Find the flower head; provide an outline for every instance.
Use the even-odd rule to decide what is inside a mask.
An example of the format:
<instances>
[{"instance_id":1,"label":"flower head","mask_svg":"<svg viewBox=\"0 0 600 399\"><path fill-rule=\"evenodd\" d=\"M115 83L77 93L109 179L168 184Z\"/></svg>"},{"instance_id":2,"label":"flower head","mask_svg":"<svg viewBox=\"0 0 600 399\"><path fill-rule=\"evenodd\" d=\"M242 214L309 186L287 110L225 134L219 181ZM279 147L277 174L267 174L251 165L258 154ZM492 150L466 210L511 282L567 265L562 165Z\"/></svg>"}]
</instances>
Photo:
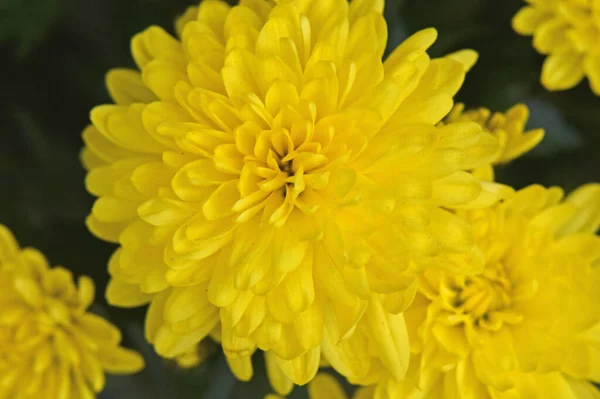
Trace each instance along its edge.
<instances>
[{"instance_id":1,"label":"flower head","mask_svg":"<svg viewBox=\"0 0 600 399\"><path fill-rule=\"evenodd\" d=\"M474 123L464 122L435 127L454 105L452 99L477 55L467 50L431 61L425 50L437 39L435 29L423 30L407 40L382 62L387 35L382 0L283 0L279 1L243 0L234 8L221 1L205 0L187 12L177 24L178 39L157 27L149 28L132 39L132 54L141 72L115 69L107 75L108 88L116 104L97 107L90 113L93 124L85 130L83 160L89 170L86 187L98 197L87 224L97 236L121 244L108 265L112 278L106 295L114 305L136 306L151 302L146 325L148 339L163 357L180 356L218 327L223 348L229 359L243 365L247 376L249 357L257 348L274 354L280 367L295 383L306 383L317 371L325 329L335 343L351 336L368 309L377 309L379 320L402 311L412 298L420 272L438 261L459 271L477 270L484 266L468 225L447 210L454 207L484 207L496 201L498 185L481 182L468 171L490 162L498 148L497 140ZM405 371L403 344L389 349L391 340L381 338L378 350L399 357L386 363L398 377Z\"/></svg>"},{"instance_id":2,"label":"flower head","mask_svg":"<svg viewBox=\"0 0 600 399\"><path fill-rule=\"evenodd\" d=\"M444 397L467 398L574 398L597 397L598 393L591 383L600 381L600 372L597 366L600 361L600 298L597 288L600 281L600 238L594 234L600 224L600 184L582 186L563 201L561 189L531 186L520 191L512 198L492 209L466 212L464 216L472 222L486 259L484 272L474 276L464 276L431 270L426 272L415 300L405 314L409 328L413 358L406 380L399 383L391 379L383 379L376 389L376 399L406 397L417 392L429 398L445 392Z\"/></svg>"},{"instance_id":3,"label":"flower head","mask_svg":"<svg viewBox=\"0 0 600 399\"><path fill-rule=\"evenodd\" d=\"M547 55L542 71L541 82L548 90L563 90L571 88L578 84L586 75L589 80L590 86L595 94L600 95L600 5L599 1L559 0L528 0L529 4L521 9L513 19L513 26L516 32L523 35L533 35L533 45L539 53Z\"/></svg>"},{"instance_id":4,"label":"flower head","mask_svg":"<svg viewBox=\"0 0 600 399\"><path fill-rule=\"evenodd\" d=\"M500 144L499 150L492 163L492 164L481 167L474 173L486 180L493 181L494 177L493 169L492 165L503 164L511 161L534 148L544 138L544 130L539 128L527 131L524 130L529 116L529 111L526 105L522 104L518 104L510 108L506 113L496 112L492 114L490 110L484 107L465 111L464 104L459 103L455 105L453 109L443 122L448 123L470 121L477 123L482 126L483 130L491 133L497 138Z\"/></svg>"},{"instance_id":5,"label":"flower head","mask_svg":"<svg viewBox=\"0 0 600 399\"><path fill-rule=\"evenodd\" d=\"M94 283L87 277L80 277L78 287L74 284L71 272L61 267L50 268L42 254L30 248L21 250L8 229L0 224L0 397L32 399L41 397L52 399L77 397L92 398L103 389L106 373L135 373L145 365L140 355L119 346L121 335L117 329L102 318L86 311L94 299Z\"/></svg>"}]
</instances>

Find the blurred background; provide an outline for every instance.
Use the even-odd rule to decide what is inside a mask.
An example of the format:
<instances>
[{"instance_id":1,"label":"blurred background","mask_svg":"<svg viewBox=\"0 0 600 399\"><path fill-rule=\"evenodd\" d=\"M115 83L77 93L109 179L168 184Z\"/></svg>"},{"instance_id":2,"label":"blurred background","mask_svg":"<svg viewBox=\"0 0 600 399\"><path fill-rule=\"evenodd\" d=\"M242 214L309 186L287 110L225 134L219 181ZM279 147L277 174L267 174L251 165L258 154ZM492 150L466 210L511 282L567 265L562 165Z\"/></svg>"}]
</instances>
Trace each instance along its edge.
<instances>
[{"instance_id":1,"label":"blurred background","mask_svg":"<svg viewBox=\"0 0 600 399\"><path fill-rule=\"evenodd\" d=\"M147 370L135 376L110 377L101 398L188 399L262 398L269 391L262 356L256 356L254 379L249 383L238 382L230 373L222 355L217 352L202 366L192 370L180 370L171 362L159 359L143 340L143 308L135 311L108 308L102 295L107 281L106 263L114 246L95 239L82 224L94 200L84 190L84 173L78 158L82 143L80 135L92 107L109 101L104 85L104 75L111 67L134 67L129 51L129 40L136 33L153 23L172 31L174 18L195 2L188 0L0 0L0 222L9 226L23 245L37 247L45 253L52 264L65 265L75 273L91 275L97 285L96 310L123 329L125 345L139 350L147 360ZM538 83L543 58L531 46L531 38L519 36L511 30L511 18L524 3L520 0L387 0L385 13L389 29L389 52L408 35L423 28L433 26L439 30L439 39L430 53L437 56L463 48L471 48L480 52L479 62L470 73L457 99L470 107L486 106L493 111L504 111L519 101L527 103L531 113L529 128L546 128L546 138L533 152L498 171L498 179L517 188L533 183L563 186L567 191L585 182L600 180L600 99L592 94L586 81L573 90L550 94ZM292 398L305 398L304 389L296 389Z\"/></svg>"}]
</instances>

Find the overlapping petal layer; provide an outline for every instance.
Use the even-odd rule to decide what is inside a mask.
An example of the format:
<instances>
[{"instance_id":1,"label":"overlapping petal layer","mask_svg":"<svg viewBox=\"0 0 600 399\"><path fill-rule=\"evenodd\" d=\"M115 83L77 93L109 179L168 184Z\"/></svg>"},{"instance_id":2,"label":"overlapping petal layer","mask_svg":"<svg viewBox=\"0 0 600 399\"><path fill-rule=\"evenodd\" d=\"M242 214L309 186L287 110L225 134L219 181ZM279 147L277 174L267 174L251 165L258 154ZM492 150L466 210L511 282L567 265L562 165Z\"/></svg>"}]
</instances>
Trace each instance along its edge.
<instances>
[{"instance_id":1,"label":"overlapping petal layer","mask_svg":"<svg viewBox=\"0 0 600 399\"><path fill-rule=\"evenodd\" d=\"M469 171L491 162L498 151L498 140L475 123L465 122L436 126L453 107L453 98L477 55L467 50L431 61L425 50L437 39L435 29L424 30L409 38L382 62L387 37L382 0L289 0L281 1L243 0L234 8L221 1L206 0L188 11L177 23L178 39L157 27L149 28L132 39L132 54L140 70L111 70L106 80L115 104L96 107L91 114L92 124L85 130L83 160L88 170L87 189L98 197L87 224L98 237L121 244L108 265L112 278L106 295L112 304L131 307L150 303L146 325L147 337L161 356L174 358L186 353L215 329L235 373L244 379L250 376L249 357L257 348L270 354L287 378L301 385L315 376L323 344L327 347L333 363L357 380L368 381L384 369L401 379L407 368L407 342L402 314L416 292L416 277L429 267L441 264L462 274L481 270L484 261L470 227L448 209L487 207L495 201L503 187L477 179ZM370 336L377 344L373 352L362 347L360 356L385 359L377 366L357 365L346 355L347 347L362 336Z\"/></svg>"},{"instance_id":2,"label":"overlapping petal layer","mask_svg":"<svg viewBox=\"0 0 600 399\"><path fill-rule=\"evenodd\" d=\"M50 268L42 254L32 248L20 249L10 231L0 224L0 398L5 399L19 398L26 399L46 398L51 399L73 398L78 399L90 399L103 389L105 382L105 373L131 373L139 371L144 365L143 359L136 352L120 347L121 335L120 331L104 319L86 311L94 299L94 283L87 277L80 277L77 287L69 271L61 267Z\"/></svg>"}]
</instances>

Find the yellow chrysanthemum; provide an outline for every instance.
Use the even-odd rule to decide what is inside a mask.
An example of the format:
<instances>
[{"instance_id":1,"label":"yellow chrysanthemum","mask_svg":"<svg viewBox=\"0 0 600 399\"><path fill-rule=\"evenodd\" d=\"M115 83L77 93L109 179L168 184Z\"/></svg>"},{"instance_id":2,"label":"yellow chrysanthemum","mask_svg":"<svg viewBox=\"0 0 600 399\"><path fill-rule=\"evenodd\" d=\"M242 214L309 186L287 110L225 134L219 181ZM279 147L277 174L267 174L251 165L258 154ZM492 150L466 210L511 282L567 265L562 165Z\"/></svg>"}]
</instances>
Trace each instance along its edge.
<instances>
[{"instance_id":1,"label":"yellow chrysanthemum","mask_svg":"<svg viewBox=\"0 0 600 399\"><path fill-rule=\"evenodd\" d=\"M527 131L525 131L526 124L529 117L529 111L526 105L522 104L517 104L504 113L497 112L492 114L490 110L482 107L477 109L469 110L465 111L464 103L457 103L450 113L445 119L446 123L471 121L477 123L482 126L483 130L492 134L497 138L500 144L499 150L492 163L493 165L507 163L529 151L535 147L544 138L544 130L539 128ZM485 180L494 181L494 174L492 165L486 165L475 170L475 174Z\"/></svg>"},{"instance_id":2,"label":"yellow chrysanthemum","mask_svg":"<svg viewBox=\"0 0 600 399\"><path fill-rule=\"evenodd\" d=\"M421 281L419 293L405 315L411 338L413 357L407 377L401 384L392 379L380 381L375 394L376 399L417 397L427 399L514 399L518 398L537 399L600 399L600 393L591 382L600 383L600 237L594 234L600 225L600 184L582 186L563 201L561 189L531 186L520 191L512 198L492 209L465 212L464 216L474 224L478 241L484 252L487 264L482 274L467 277L441 271L427 271Z\"/></svg>"},{"instance_id":3,"label":"yellow chrysanthemum","mask_svg":"<svg viewBox=\"0 0 600 399\"><path fill-rule=\"evenodd\" d=\"M427 29L409 38L383 63L382 56L387 39L382 0L243 0L234 8L221 1L205 0L177 22L178 40L157 27L150 27L132 40L132 54L141 71L115 70L108 73L107 85L116 104L97 107L90 113L93 124L85 130L83 160L90 171L86 180L89 191L98 196L87 225L97 236L121 244L108 265L112 278L107 293L108 301L118 306L137 306L151 302L146 325L147 338L162 356L174 358L190 349L220 325L223 351L247 375L250 356L256 348L272 353L282 371L296 383L306 383L317 373L324 333L336 344L353 335L360 321L362 334L375 335L369 356L380 351L388 359L384 365L399 379L406 370L406 337L400 339L404 323L396 317L412 299L420 271L441 262L458 271L477 271L484 265L468 224L447 210L453 207L484 207L494 202L499 186L478 180L468 171L490 162L499 147L496 139L472 122L435 126L452 109L452 99L477 55L467 50L431 61L425 50L436 40L436 30Z\"/></svg>"},{"instance_id":4,"label":"yellow chrysanthemum","mask_svg":"<svg viewBox=\"0 0 600 399\"><path fill-rule=\"evenodd\" d=\"M105 372L122 374L137 372L143 368L144 362L139 354L119 346L121 336L120 331L102 318L86 311L94 298L94 283L87 277L81 277L76 288L71 272L61 267L50 268L42 254L31 248L21 250L9 230L0 224L0 399L7 399L49 399L70 398L91 399L104 388Z\"/></svg>"},{"instance_id":5,"label":"yellow chrysanthemum","mask_svg":"<svg viewBox=\"0 0 600 399\"><path fill-rule=\"evenodd\" d=\"M529 5L522 8L513 19L513 28L521 35L533 35L533 45L539 53L548 55L542 68L541 82L548 90L563 90L571 88L578 84L586 75L589 80L590 86L595 94L600 95L600 0L527 0Z\"/></svg>"}]
</instances>

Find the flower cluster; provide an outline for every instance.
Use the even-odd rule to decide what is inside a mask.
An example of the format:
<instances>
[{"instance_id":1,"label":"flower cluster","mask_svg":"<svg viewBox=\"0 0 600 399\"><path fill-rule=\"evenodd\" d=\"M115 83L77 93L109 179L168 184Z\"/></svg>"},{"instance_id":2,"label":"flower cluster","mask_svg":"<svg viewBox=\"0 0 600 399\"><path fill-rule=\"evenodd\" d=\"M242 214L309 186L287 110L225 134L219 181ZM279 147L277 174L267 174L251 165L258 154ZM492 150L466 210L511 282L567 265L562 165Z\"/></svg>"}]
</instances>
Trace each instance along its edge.
<instances>
[{"instance_id":1,"label":"flower cluster","mask_svg":"<svg viewBox=\"0 0 600 399\"><path fill-rule=\"evenodd\" d=\"M516 32L523 35L533 36L533 45L539 53L548 55L542 70L541 81L548 90L563 90L571 88L578 84L587 75L591 89L596 95L600 95L600 2L593 0L526 0L529 4L521 9L513 18L513 26Z\"/></svg>"},{"instance_id":2,"label":"flower cluster","mask_svg":"<svg viewBox=\"0 0 600 399\"><path fill-rule=\"evenodd\" d=\"M322 351L335 368L354 381L365 383L386 372L401 380L408 368L408 338L402 313L417 292L418 276L426 269L440 265L457 273L479 272L485 265L470 225L450 210L486 207L511 190L495 183L481 180L470 172L493 162L500 148L499 140L471 120L437 125L452 110L453 98L477 56L470 50L431 60L426 51L436 39L436 31L430 28L411 36L382 62L387 37L382 0L308 0L280 1L244 0L232 8L223 1L207 0L184 14L177 24L178 39L154 26L134 37L131 51L140 71L119 69L108 73L107 86L116 104L96 107L91 114L92 124L85 130L83 160L89 171L86 181L89 191L98 198L86 223L95 235L121 245L108 264L112 279L106 295L112 305L131 307L149 303L145 335L162 357L175 358L190 351L209 334L219 340L234 372L244 380L252 375L250 357L257 348L265 352L288 379L297 384L307 383L317 372Z\"/></svg>"},{"instance_id":3,"label":"flower cluster","mask_svg":"<svg viewBox=\"0 0 600 399\"><path fill-rule=\"evenodd\" d=\"M426 53L437 37L436 29L425 29L408 38L384 60L387 33L382 0L242 0L234 7L221 0L204 0L177 20L175 37L153 26L132 38L131 49L138 69L114 69L105 78L114 104L95 107L83 136L87 189L97 197L86 224L96 236L119 245L108 263L111 279L106 294L111 305L126 307L148 306L144 333L159 355L175 360L181 367L193 367L207 357L218 341L236 378L246 381L253 377L252 355L263 352L268 376L277 395L288 395L295 384L308 384L311 399L348 398L333 377L317 374L319 367L329 366L359 388L354 399L434 398L483 399L599 397L590 381L600 383L600 298L594 289L599 282L600 240L595 234L600 222L600 185L585 185L563 200L562 190L533 185L517 192L494 181L494 167L519 157L541 142L543 129L526 130L529 109L521 103L500 114L483 108L467 111L453 100L478 55L467 49L434 60ZM550 53L541 77L551 90L574 86L587 71L594 91L600 91L597 44L599 11L585 1L535 1L515 16L514 25L520 33L535 34L534 44L542 53ZM58 269L47 272L63 282L65 272ZM19 283L15 292L35 292Z\"/></svg>"},{"instance_id":4,"label":"flower cluster","mask_svg":"<svg viewBox=\"0 0 600 399\"><path fill-rule=\"evenodd\" d=\"M145 365L140 355L119 346L121 336L120 331L102 318L86 311L94 299L94 284L90 278L81 276L76 287L69 271L61 267L50 268L42 254L34 249L20 249L10 231L0 224L0 339L0 398L20 398L24 399L45 398L51 399L68 398L92 398L103 389L105 382L105 373L135 373Z\"/></svg>"}]
</instances>

